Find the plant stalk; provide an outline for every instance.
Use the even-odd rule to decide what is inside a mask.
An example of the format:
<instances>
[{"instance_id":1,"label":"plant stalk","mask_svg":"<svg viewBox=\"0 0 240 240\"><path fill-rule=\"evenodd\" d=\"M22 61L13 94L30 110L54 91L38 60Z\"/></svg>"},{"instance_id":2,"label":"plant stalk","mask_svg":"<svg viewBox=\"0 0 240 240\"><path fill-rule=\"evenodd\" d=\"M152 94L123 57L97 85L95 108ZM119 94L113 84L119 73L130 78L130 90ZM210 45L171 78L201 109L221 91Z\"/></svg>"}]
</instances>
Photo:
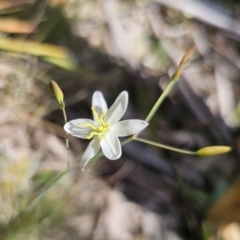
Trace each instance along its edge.
<instances>
[{"instance_id":1,"label":"plant stalk","mask_svg":"<svg viewBox=\"0 0 240 240\"><path fill-rule=\"evenodd\" d=\"M193 155L197 155L196 152L189 151L180 149L179 148L171 147L170 146L158 143L148 140L136 137L135 137L132 139L140 142L141 142L157 147L166 149L172 151L184 154Z\"/></svg>"}]
</instances>

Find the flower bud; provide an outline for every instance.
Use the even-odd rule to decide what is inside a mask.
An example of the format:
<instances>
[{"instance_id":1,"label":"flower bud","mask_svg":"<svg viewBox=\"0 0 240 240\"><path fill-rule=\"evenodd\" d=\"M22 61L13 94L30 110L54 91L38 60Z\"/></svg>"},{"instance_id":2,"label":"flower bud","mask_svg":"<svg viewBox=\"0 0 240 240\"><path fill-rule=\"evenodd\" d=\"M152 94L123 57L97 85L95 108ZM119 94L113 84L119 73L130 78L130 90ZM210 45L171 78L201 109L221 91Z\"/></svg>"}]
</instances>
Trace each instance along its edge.
<instances>
[{"instance_id":1,"label":"flower bud","mask_svg":"<svg viewBox=\"0 0 240 240\"><path fill-rule=\"evenodd\" d=\"M201 156L212 156L226 153L230 151L231 151L231 147L227 146L208 146L210 147L206 147L199 149L200 150L196 151L196 155Z\"/></svg>"},{"instance_id":2,"label":"flower bud","mask_svg":"<svg viewBox=\"0 0 240 240\"><path fill-rule=\"evenodd\" d=\"M50 83L50 88L53 95L54 95L61 106L64 104L64 96L62 91L58 85L55 81L51 80Z\"/></svg>"},{"instance_id":3,"label":"flower bud","mask_svg":"<svg viewBox=\"0 0 240 240\"><path fill-rule=\"evenodd\" d=\"M182 72L182 70L185 64L187 63L193 52L195 47L195 45L192 45L187 51L183 57L175 73L173 74L172 79L173 80L178 80Z\"/></svg>"}]
</instances>

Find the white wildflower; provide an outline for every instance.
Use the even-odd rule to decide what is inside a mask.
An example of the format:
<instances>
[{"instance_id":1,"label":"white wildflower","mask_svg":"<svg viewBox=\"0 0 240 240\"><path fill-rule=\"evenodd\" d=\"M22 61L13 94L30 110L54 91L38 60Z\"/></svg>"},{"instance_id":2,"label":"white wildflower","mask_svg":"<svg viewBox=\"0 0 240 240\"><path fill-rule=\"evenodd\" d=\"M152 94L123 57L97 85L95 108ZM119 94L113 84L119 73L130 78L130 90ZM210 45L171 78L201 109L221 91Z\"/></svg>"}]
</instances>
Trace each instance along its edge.
<instances>
[{"instance_id":1,"label":"white wildflower","mask_svg":"<svg viewBox=\"0 0 240 240\"><path fill-rule=\"evenodd\" d=\"M128 94L125 90L119 95L111 107L108 109L106 102L101 92L97 91L93 94L92 103L93 120L89 119L79 119L73 120L65 124L64 128L66 132L76 137L84 139L92 139L82 157L81 164L83 168L87 165L88 161L92 158L98 153L101 147L103 153L108 159L113 160L119 159L122 153L120 141L119 141L118 137L123 137L134 134L143 130L148 124L148 123L142 120L124 120L119 122L126 110L128 103Z\"/></svg>"}]
</instances>

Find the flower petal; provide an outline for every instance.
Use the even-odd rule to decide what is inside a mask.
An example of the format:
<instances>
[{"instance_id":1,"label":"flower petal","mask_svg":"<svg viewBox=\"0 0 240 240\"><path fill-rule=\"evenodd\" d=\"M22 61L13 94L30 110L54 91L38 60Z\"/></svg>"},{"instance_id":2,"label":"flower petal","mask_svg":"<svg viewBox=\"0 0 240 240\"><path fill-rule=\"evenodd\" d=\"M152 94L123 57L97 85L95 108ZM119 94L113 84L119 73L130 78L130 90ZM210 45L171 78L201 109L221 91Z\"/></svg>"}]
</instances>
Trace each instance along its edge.
<instances>
[{"instance_id":1,"label":"flower petal","mask_svg":"<svg viewBox=\"0 0 240 240\"><path fill-rule=\"evenodd\" d=\"M121 119L125 112L128 104L128 93L125 91L121 92L113 104L109 109L104 117L104 121L109 124L113 124L117 122Z\"/></svg>"},{"instance_id":2,"label":"flower petal","mask_svg":"<svg viewBox=\"0 0 240 240\"><path fill-rule=\"evenodd\" d=\"M100 148L100 142L98 136L97 136L93 138L90 142L82 157L80 164L80 167L82 167L82 172L84 169L84 168L91 159L92 158L99 152Z\"/></svg>"},{"instance_id":3,"label":"flower petal","mask_svg":"<svg viewBox=\"0 0 240 240\"><path fill-rule=\"evenodd\" d=\"M64 126L64 130L68 133L76 137L84 139L91 133L93 129L91 127L87 126L79 126L79 124L90 124L94 126L98 125L92 120L88 119L76 119L71 121L70 121L65 124Z\"/></svg>"},{"instance_id":4,"label":"flower petal","mask_svg":"<svg viewBox=\"0 0 240 240\"><path fill-rule=\"evenodd\" d=\"M107 158L111 160L115 160L119 158L120 158L121 154L122 154L121 145L119 139L113 134L109 132L108 132L104 134L100 143L103 153Z\"/></svg>"},{"instance_id":5,"label":"flower petal","mask_svg":"<svg viewBox=\"0 0 240 240\"><path fill-rule=\"evenodd\" d=\"M104 98L102 93L99 91L95 91L97 92L94 92L92 99L92 107L94 107L99 117L100 116L101 116L103 112L103 111L107 111L108 109L107 104ZM93 117L96 122L96 120L94 114L93 113Z\"/></svg>"},{"instance_id":6,"label":"flower petal","mask_svg":"<svg viewBox=\"0 0 240 240\"><path fill-rule=\"evenodd\" d=\"M142 120L126 120L115 123L113 126L112 125L109 129L109 131L119 137L123 137L134 134L141 131L146 127L148 126L148 123Z\"/></svg>"}]
</instances>

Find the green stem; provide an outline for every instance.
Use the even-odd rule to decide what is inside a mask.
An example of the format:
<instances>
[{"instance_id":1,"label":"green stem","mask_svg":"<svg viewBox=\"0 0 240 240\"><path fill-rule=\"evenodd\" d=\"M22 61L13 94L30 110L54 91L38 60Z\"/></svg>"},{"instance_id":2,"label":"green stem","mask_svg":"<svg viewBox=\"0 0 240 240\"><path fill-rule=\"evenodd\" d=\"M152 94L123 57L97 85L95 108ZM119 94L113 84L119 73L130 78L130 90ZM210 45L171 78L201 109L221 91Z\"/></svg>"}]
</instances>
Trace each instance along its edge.
<instances>
[{"instance_id":1,"label":"green stem","mask_svg":"<svg viewBox=\"0 0 240 240\"><path fill-rule=\"evenodd\" d=\"M134 137L133 140L134 140L148 144L154 146L162 148L173 151L184 154L192 155L196 155L196 152L189 151L180 149L179 148L171 147L170 146L158 143L144 139L136 137Z\"/></svg>"},{"instance_id":2,"label":"green stem","mask_svg":"<svg viewBox=\"0 0 240 240\"><path fill-rule=\"evenodd\" d=\"M178 80L171 80L171 81L168 85L164 91L160 96L156 103L155 103L153 107L146 118L145 121L149 123L153 117L160 106L161 104L167 96L174 86L177 81Z\"/></svg>"},{"instance_id":3,"label":"green stem","mask_svg":"<svg viewBox=\"0 0 240 240\"><path fill-rule=\"evenodd\" d=\"M63 115L64 121L66 124L67 120L67 117L65 109L65 107L63 107L61 108Z\"/></svg>"},{"instance_id":4,"label":"green stem","mask_svg":"<svg viewBox=\"0 0 240 240\"><path fill-rule=\"evenodd\" d=\"M121 146L123 146L132 141L133 141L133 137L130 137L128 138L121 143Z\"/></svg>"},{"instance_id":5,"label":"green stem","mask_svg":"<svg viewBox=\"0 0 240 240\"><path fill-rule=\"evenodd\" d=\"M68 154L67 159L67 166L69 170L71 166L70 161L70 151L69 142L68 135L66 132L65 137L65 142L67 150L67 156ZM63 115L65 125L67 122L67 117L65 109L65 104L63 104L63 106L61 108Z\"/></svg>"},{"instance_id":6,"label":"green stem","mask_svg":"<svg viewBox=\"0 0 240 240\"><path fill-rule=\"evenodd\" d=\"M65 175L70 171L70 169L66 169L58 174L45 188L32 202L19 213L18 217L20 217L32 210L45 196L48 192L55 184L57 182Z\"/></svg>"},{"instance_id":7,"label":"green stem","mask_svg":"<svg viewBox=\"0 0 240 240\"><path fill-rule=\"evenodd\" d=\"M154 105L149 113L146 118L145 121L149 123L162 103L174 86L176 84L177 80L178 79L172 79L166 88L160 96L156 103ZM136 138L139 134L140 133L136 133L133 137L134 138Z\"/></svg>"}]
</instances>

